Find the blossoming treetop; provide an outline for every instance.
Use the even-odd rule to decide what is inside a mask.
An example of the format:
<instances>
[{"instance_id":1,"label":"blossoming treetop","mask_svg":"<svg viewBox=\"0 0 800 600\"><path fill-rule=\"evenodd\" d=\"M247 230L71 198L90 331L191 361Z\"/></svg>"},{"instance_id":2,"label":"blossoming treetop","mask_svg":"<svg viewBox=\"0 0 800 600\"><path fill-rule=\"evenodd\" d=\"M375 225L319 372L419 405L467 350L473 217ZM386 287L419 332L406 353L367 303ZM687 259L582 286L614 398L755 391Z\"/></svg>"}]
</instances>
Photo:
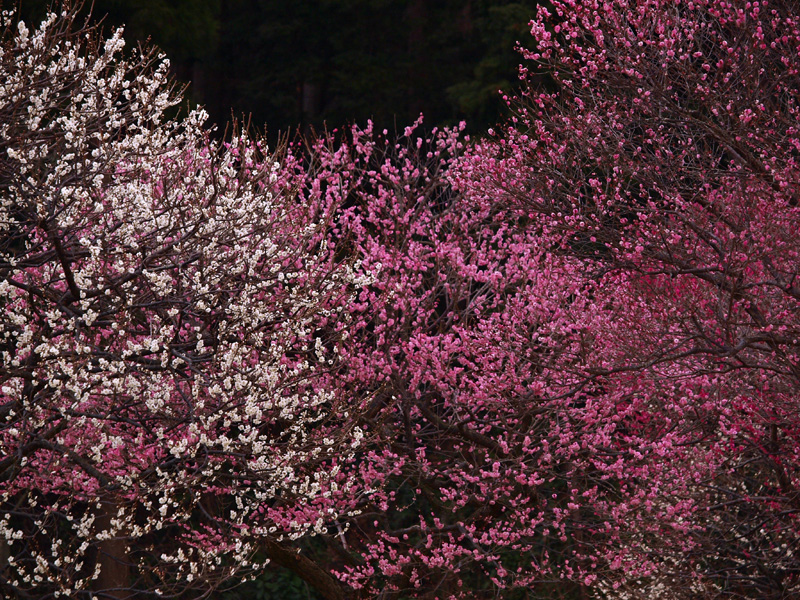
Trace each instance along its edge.
<instances>
[{"instance_id":1,"label":"blossoming treetop","mask_svg":"<svg viewBox=\"0 0 800 600\"><path fill-rule=\"evenodd\" d=\"M456 130L423 132L417 123L396 140L367 126L272 154L242 133L223 145L209 140L198 111L179 121L163 115L176 100L154 56L120 60L120 37L104 42L57 16L32 33L6 19L0 111L2 344L0 448L0 534L11 562L0 580L4 592L35 597L206 593L229 577L257 571L268 558L291 569L327 598L474 598L533 594L621 598L783 598L798 594L798 486L800 482L798 228L797 183L800 18L789 2L625 0L590 2L556 0L536 17L516 114L499 134L472 144ZM294 541L314 533L326 545L328 559L295 552Z\"/></svg>"},{"instance_id":2,"label":"blossoming treetop","mask_svg":"<svg viewBox=\"0 0 800 600\"><path fill-rule=\"evenodd\" d=\"M167 80L167 62L151 51L124 60L121 31L102 41L94 28L75 28L76 8L51 17L33 32L4 12L0 88L0 285L2 358L0 408L0 531L9 561L0 584L8 594L74 598L96 594L118 598L153 591L166 595L198 585L205 590L234 573L256 567L269 558L292 560L282 545L351 509L350 483L337 465L359 445L354 410L342 405L327 380L338 358L327 349L347 319L346 304L363 282L326 244L325 230L335 203L321 197L298 200L292 164L280 164L258 142L237 134L224 146L209 139L202 110L176 120L165 115L180 100Z\"/></svg>"}]
</instances>

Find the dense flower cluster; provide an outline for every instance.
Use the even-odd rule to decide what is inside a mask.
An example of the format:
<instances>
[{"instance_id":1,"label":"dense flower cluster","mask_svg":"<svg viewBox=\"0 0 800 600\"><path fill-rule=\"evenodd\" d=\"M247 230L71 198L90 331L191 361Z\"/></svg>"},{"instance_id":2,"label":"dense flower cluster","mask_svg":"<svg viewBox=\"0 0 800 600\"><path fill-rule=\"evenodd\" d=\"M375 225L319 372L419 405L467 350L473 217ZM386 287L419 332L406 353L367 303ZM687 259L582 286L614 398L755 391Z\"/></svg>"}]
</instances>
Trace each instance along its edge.
<instances>
[{"instance_id":1,"label":"dense flower cluster","mask_svg":"<svg viewBox=\"0 0 800 600\"><path fill-rule=\"evenodd\" d=\"M164 115L178 100L166 83L166 62L148 53L131 62L122 58L121 31L102 43L92 30L70 31L73 14L53 15L33 33L6 15L0 95L0 190L2 339L0 532L10 556L3 586L42 597L73 597L92 589L125 598L130 590L160 589L166 595L173 584L206 586L248 566L264 538L277 542L320 530L320 524L350 510L350 483L336 465L358 446L357 426L327 380L338 358L328 349L337 326L347 322L347 301L366 280L349 264L336 260L324 237L333 204L298 201L291 171L266 153L258 143L241 134L222 146L209 139L199 110L178 121Z\"/></svg>"},{"instance_id":2,"label":"dense flower cluster","mask_svg":"<svg viewBox=\"0 0 800 600\"><path fill-rule=\"evenodd\" d=\"M230 577L256 572L270 559L301 577L326 598L521 598L528 594L619 599L785 598L800 594L800 351L799 166L800 16L788 1L554 0L534 20L514 116L501 132L474 143L458 129L424 132L419 121L396 139L367 125L271 153L242 132L223 143L210 140L200 110L180 120L164 116L177 101L157 56L122 59L119 33L102 43L91 30L73 30L74 12L52 17L33 33L5 14L0 92L0 550L10 563L0 574L0 590L36 597L205 593ZM296 552L296 540L316 534L328 551L327 560Z\"/></svg>"},{"instance_id":3,"label":"dense flower cluster","mask_svg":"<svg viewBox=\"0 0 800 600\"><path fill-rule=\"evenodd\" d=\"M654 598L740 597L781 598L798 594L798 505L800 477L800 421L797 401L800 381L800 248L797 243L800 129L800 17L794 4L779 2L621 0L610 2L556 2L531 25L536 45L524 54L532 63L522 74L531 84L504 139L475 151L470 174L486 195L493 192L528 213L559 251L582 262L594 305L582 334L591 340L591 352L580 359L579 376L594 387L593 402L628 413L620 443L633 433L644 438L634 452L647 454L648 472L633 475L639 502L621 502L615 510L626 512L630 574L649 577L631 586L626 597ZM547 69L549 90L534 85L539 67ZM670 541L669 531L677 526L686 533ZM614 306L607 319L601 315L605 306Z\"/></svg>"}]
</instances>

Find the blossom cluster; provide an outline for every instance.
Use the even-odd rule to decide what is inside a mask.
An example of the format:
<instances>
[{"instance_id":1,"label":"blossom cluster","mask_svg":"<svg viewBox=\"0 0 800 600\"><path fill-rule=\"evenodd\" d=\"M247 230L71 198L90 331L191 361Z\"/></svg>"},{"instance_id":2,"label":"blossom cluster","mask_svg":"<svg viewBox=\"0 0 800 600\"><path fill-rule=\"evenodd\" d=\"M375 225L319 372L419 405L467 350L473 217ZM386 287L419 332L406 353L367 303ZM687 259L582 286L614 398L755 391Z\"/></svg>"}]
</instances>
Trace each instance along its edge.
<instances>
[{"instance_id":1,"label":"blossom cluster","mask_svg":"<svg viewBox=\"0 0 800 600\"><path fill-rule=\"evenodd\" d=\"M94 29L73 29L76 14L50 15L35 32L5 14L0 97L1 242L0 251L0 357L0 448L0 534L11 562L1 585L40 597L72 597L116 588L172 590L210 585L270 559L256 554L261 538L279 542L319 531L320 524L349 511L350 482L336 465L355 451L359 430L327 380L338 359L332 348L338 331L348 322L347 303L369 276L354 263L337 260L324 235L334 204L299 200L294 174L258 141L241 132L222 144L210 139L202 109L176 120L165 115L179 100L167 78L168 62L151 52L124 59L121 30L102 42Z\"/></svg>"},{"instance_id":2,"label":"blossom cluster","mask_svg":"<svg viewBox=\"0 0 800 600\"><path fill-rule=\"evenodd\" d=\"M91 28L75 28L76 12L50 17L34 32L5 13L0 82L0 550L0 592L45 598L208 594L223 583L258 574L270 560L292 571L326 598L486 598L527 594L618 599L787 598L800 594L800 505L800 267L798 187L800 180L800 13L783 0L551 0L534 18L521 72L523 87L508 123L475 142L459 128L425 131L421 120L396 135L355 126L273 151L238 128L223 143L212 138L199 108L182 118L168 116L179 101L162 58L150 52L124 59L120 31L103 42ZM308 535L329 554L300 552Z\"/></svg>"}]
</instances>

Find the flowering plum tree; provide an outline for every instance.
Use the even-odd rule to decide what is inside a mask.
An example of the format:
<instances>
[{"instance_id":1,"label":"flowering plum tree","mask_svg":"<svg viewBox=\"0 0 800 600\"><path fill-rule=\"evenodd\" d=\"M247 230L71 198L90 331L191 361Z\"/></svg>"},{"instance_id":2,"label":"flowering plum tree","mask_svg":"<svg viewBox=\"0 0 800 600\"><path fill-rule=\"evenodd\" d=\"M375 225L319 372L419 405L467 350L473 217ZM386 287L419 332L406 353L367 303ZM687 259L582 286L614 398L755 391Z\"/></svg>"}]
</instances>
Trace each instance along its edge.
<instances>
[{"instance_id":1,"label":"flowering plum tree","mask_svg":"<svg viewBox=\"0 0 800 600\"><path fill-rule=\"evenodd\" d=\"M254 570L270 559L301 572L328 597L342 597L335 581L283 545L351 509L350 483L337 465L359 444L354 409L342 405L329 380L338 358L329 350L336 330L348 321L348 300L364 281L355 275L356 264L340 260L325 238L334 205L322 196L297 198L301 180L290 162L282 165L258 143L241 133L222 145L209 139L199 110L180 120L164 116L180 99L167 79L167 63L152 51L124 60L120 30L103 42L94 27L75 27L77 7L52 15L33 32L4 12L0 61L0 435L0 589L5 597L132 598L142 594L185 595L195 587L205 594L230 575Z\"/></svg>"},{"instance_id":2,"label":"flowering plum tree","mask_svg":"<svg viewBox=\"0 0 800 600\"><path fill-rule=\"evenodd\" d=\"M329 541L346 551L335 569L341 579L366 597L473 598L533 589L543 594L579 595L597 581L619 581L657 568L648 552L638 550L633 539L651 533L681 546L693 504L687 500L685 479L673 479L663 467L669 460L678 463L692 475L707 476L710 462L681 446L694 435L692 427L663 438L662 424L637 397L655 393L658 382L638 381L625 371L617 377L592 372L595 354L607 343L596 334L622 317L618 295L627 291L628 279L599 284L588 276L584 260L558 248L556 234L537 224L529 210L497 202L480 175L497 173L485 146L471 155L457 131L433 132L426 137L409 128L398 145L371 131L354 130L350 143L333 146L321 143L314 149L317 161L339 177L337 190L349 190L332 235L348 241L364 267L380 274L359 292L346 338L340 346L342 384L351 389L370 442L342 468L353 469L368 490L348 530Z\"/></svg>"},{"instance_id":3,"label":"flowering plum tree","mask_svg":"<svg viewBox=\"0 0 800 600\"><path fill-rule=\"evenodd\" d=\"M575 323L571 370L586 402L575 409L622 416L610 440L629 479L615 491L622 547L608 565L625 569L634 581L621 597L664 598L732 597L784 598L799 594L798 529L800 470L800 329L798 165L800 88L800 16L791 2L618 0L607 2L584 2L555 0L532 24L534 49L523 53L533 64L521 70L530 87L515 104L518 112L502 138L476 148L466 168L475 188L529 214L529 225L548 241L553 252L579 262L578 276L591 300ZM549 90L535 85L541 72L549 75ZM644 456L646 469L630 468Z\"/></svg>"},{"instance_id":4,"label":"flowering plum tree","mask_svg":"<svg viewBox=\"0 0 800 600\"><path fill-rule=\"evenodd\" d=\"M365 398L360 407L372 444L349 462L371 490L352 526L337 542L356 556L337 570L341 578L367 597L471 598L526 591L633 598L783 598L798 594L798 489L800 475L798 246L797 239L799 18L791 4L778 3L622 1L614 2L555 2L532 23L535 48L524 55L539 66L521 72L530 85L503 135L463 150L455 133L414 137L397 147L368 131L355 131L350 147L317 147L319 161L338 171L349 196L338 230L368 265L380 264L380 278L359 293L360 311L342 348L344 381ZM549 76L546 91L537 85L543 72Z\"/></svg>"}]
</instances>

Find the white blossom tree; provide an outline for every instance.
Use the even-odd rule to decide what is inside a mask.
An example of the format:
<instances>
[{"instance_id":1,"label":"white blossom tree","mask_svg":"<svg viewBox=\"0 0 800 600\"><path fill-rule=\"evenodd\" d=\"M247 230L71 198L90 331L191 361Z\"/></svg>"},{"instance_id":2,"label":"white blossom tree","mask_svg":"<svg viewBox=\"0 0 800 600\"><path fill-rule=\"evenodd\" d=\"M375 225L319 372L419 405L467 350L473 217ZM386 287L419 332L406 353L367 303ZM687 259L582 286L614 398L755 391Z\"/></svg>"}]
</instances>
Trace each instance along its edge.
<instances>
[{"instance_id":1,"label":"white blossom tree","mask_svg":"<svg viewBox=\"0 0 800 600\"><path fill-rule=\"evenodd\" d=\"M207 592L232 575L246 573L272 559L297 571L328 597L342 597L338 586L323 571L284 548L283 542L316 531L351 507L346 492L350 483L337 467L360 442L354 419L329 387L329 375L336 367L335 341L348 322L347 302L362 282L325 241L334 203L321 195L298 199L299 170L279 162L257 141L240 132L223 144L209 138L202 109L172 118L181 97L168 78L168 62L151 49L125 59L121 30L103 40L94 26L76 26L79 7L71 7L32 30L4 11L0 62L0 516L0 541L5 560L0 565L1 594L21 598L122 598Z\"/></svg>"}]
</instances>

